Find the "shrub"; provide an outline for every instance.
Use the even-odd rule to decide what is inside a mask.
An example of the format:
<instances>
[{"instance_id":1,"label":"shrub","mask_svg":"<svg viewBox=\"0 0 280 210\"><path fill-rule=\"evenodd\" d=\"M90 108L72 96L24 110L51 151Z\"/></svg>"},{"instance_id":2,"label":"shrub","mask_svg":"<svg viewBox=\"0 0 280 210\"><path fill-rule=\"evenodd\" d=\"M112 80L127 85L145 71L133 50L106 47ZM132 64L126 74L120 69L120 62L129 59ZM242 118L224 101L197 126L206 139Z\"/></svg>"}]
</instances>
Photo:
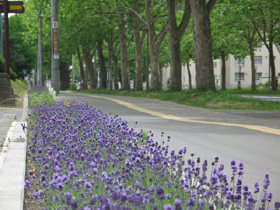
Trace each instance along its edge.
<instances>
[{"instance_id":1,"label":"shrub","mask_svg":"<svg viewBox=\"0 0 280 210\"><path fill-rule=\"evenodd\" d=\"M70 89L73 90L77 90L77 86L78 87L76 83L75 82L71 82L70 85Z\"/></svg>"}]
</instances>

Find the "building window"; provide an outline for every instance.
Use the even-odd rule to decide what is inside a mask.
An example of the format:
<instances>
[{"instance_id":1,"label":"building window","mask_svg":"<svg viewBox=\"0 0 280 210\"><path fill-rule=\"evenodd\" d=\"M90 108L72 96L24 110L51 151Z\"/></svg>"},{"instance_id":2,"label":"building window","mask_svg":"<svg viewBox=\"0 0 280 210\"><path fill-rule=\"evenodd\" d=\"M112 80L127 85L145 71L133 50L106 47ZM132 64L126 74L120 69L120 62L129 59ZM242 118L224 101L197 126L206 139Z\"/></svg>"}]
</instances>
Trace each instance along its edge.
<instances>
[{"instance_id":1,"label":"building window","mask_svg":"<svg viewBox=\"0 0 280 210\"><path fill-rule=\"evenodd\" d=\"M255 65L262 65L262 56L256 56L254 57L255 63Z\"/></svg>"},{"instance_id":2,"label":"building window","mask_svg":"<svg viewBox=\"0 0 280 210\"><path fill-rule=\"evenodd\" d=\"M256 73L256 80L260 80L261 76L262 78L262 73Z\"/></svg>"},{"instance_id":3,"label":"building window","mask_svg":"<svg viewBox=\"0 0 280 210\"><path fill-rule=\"evenodd\" d=\"M244 59L240 58L242 59L235 59L235 65L244 65L245 63Z\"/></svg>"},{"instance_id":4,"label":"building window","mask_svg":"<svg viewBox=\"0 0 280 210\"><path fill-rule=\"evenodd\" d=\"M241 73L241 74L238 72L236 72L235 75L235 81L239 81L239 77L240 75L240 80L244 80L244 73Z\"/></svg>"},{"instance_id":5,"label":"building window","mask_svg":"<svg viewBox=\"0 0 280 210\"><path fill-rule=\"evenodd\" d=\"M217 67L217 62L213 62L213 68L216 69Z\"/></svg>"}]
</instances>

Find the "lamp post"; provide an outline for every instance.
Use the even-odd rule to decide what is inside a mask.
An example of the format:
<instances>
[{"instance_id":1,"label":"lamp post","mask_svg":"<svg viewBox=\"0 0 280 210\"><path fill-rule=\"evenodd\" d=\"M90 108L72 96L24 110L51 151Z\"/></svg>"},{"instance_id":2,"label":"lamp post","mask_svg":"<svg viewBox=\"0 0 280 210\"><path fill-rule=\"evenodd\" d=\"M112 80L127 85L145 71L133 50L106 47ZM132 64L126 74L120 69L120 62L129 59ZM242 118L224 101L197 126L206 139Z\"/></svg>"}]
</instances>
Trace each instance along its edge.
<instances>
[{"instance_id":1,"label":"lamp post","mask_svg":"<svg viewBox=\"0 0 280 210\"><path fill-rule=\"evenodd\" d=\"M42 75L43 69L43 59L42 52L43 54L42 49L42 22L41 18L42 18L40 13L42 12L40 10L38 17L39 28L38 41L38 47L37 64L37 85L39 86L43 86L42 77L43 79L43 73Z\"/></svg>"},{"instance_id":2,"label":"lamp post","mask_svg":"<svg viewBox=\"0 0 280 210\"><path fill-rule=\"evenodd\" d=\"M51 0L51 28L52 46L51 73L51 84L56 94L59 94L59 50L58 23L58 0Z\"/></svg>"}]
</instances>

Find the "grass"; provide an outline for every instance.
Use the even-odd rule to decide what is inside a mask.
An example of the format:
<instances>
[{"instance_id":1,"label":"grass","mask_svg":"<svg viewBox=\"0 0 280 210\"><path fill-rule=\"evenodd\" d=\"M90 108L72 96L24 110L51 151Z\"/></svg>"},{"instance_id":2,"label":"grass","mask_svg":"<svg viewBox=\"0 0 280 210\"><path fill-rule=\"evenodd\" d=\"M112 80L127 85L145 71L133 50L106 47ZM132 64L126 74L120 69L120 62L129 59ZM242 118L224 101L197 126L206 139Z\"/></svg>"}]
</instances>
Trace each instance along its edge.
<instances>
[{"instance_id":1,"label":"grass","mask_svg":"<svg viewBox=\"0 0 280 210\"><path fill-rule=\"evenodd\" d=\"M17 79L18 80L13 81L12 79L11 82L11 86L12 86L14 90L14 94L17 95L19 95L27 93L27 87L26 83Z\"/></svg>"},{"instance_id":2,"label":"grass","mask_svg":"<svg viewBox=\"0 0 280 210\"><path fill-rule=\"evenodd\" d=\"M181 104L211 109L244 110L280 110L280 102L266 101L258 99L252 98L246 98L239 96L239 94L270 95L280 95L280 90L274 91L269 90L265 88L262 89L260 88L255 91L251 91L248 87L243 89L239 89L219 90L214 91L208 90L183 90L179 92L173 91L164 90L160 91L146 91L124 90L93 89L82 90L78 90L78 92L97 94L104 94L125 96L140 97L150 98L157 99L165 101L169 101Z\"/></svg>"},{"instance_id":3,"label":"grass","mask_svg":"<svg viewBox=\"0 0 280 210\"><path fill-rule=\"evenodd\" d=\"M27 92L27 86L25 82L17 79L15 80L10 80L12 88L13 88L16 102L15 101L15 106L18 107L23 107L23 100L24 96Z\"/></svg>"},{"instance_id":4,"label":"grass","mask_svg":"<svg viewBox=\"0 0 280 210\"><path fill-rule=\"evenodd\" d=\"M54 97L49 92L46 88L40 88L32 87L30 93L30 107L32 107L36 105L39 105L45 103L53 103L54 101Z\"/></svg>"}]
</instances>

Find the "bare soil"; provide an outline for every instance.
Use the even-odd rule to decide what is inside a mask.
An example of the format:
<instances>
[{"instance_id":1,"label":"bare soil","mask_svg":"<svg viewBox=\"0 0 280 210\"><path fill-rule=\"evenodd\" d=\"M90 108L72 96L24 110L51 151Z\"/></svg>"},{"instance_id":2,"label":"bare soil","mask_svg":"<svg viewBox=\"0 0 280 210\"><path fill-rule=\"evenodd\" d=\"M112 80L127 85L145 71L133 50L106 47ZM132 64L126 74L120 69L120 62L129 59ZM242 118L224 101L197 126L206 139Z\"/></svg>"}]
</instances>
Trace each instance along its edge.
<instances>
[{"instance_id":1,"label":"bare soil","mask_svg":"<svg viewBox=\"0 0 280 210\"><path fill-rule=\"evenodd\" d=\"M28 173L30 170L34 172L35 172L35 168L32 163L32 161L27 155L26 164L26 170L25 177L29 177L28 178L31 184L31 187L27 189L24 189L24 203L23 210L39 210L43 209L43 203L47 202L46 201L45 199L41 199L35 200L33 197L32 193L36 191L36 189L35 182L39 181L38 178L33 179Z\"/></svg>"}]
</instances>

